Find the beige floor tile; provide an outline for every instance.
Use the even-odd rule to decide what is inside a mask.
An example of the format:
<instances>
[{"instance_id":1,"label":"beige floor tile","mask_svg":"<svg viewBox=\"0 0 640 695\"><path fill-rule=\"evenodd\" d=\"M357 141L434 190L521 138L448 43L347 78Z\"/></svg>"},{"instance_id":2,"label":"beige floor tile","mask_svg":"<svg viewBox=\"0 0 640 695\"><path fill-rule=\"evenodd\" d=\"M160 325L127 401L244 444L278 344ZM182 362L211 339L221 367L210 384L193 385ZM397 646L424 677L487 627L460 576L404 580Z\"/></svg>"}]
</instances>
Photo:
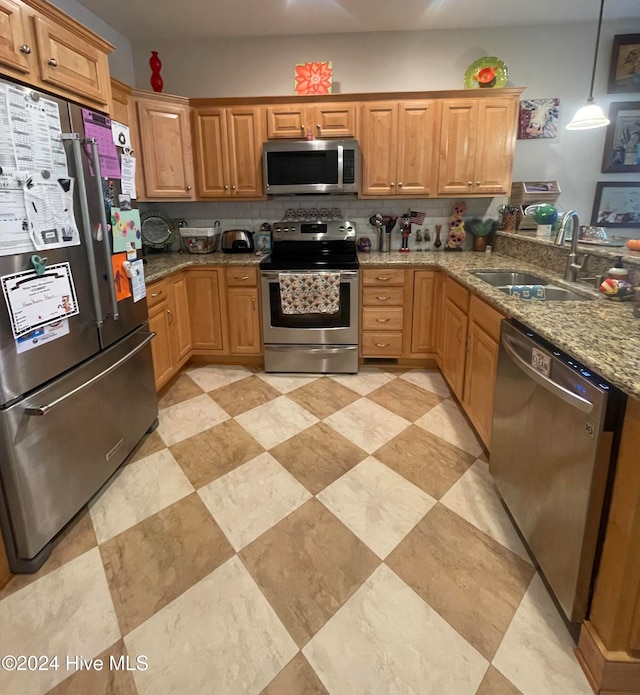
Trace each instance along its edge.
<instances>
[{"instance_id":1,"label":"beige floor tile","mask_svg":"<svg viewBox=\"0 0 640 695\"><path fill-rule=\"evenodd\" d=\"M159 408L163 409L192 398L203 394L203 389L194 382L187 373L182 373L170 386L163 394L159 401Z\"/></svg>"},{"instance_id":2,"label":"beige floor tile","mask_svg":"<svg viewBox=\"0 0 640 695\"><path fill-rule=\"evenodd\" d=\"M288 397L320 419L323 419L356 400L361 396L330 378L321 378L293 391L289 392Z\"/></svg>"},{"instance_id":3,"label":"beige floor tile","mask_svg":"<svg viewBox=\"0 0 640 695\"><path fill-rule=\"evenodd\" d=\"M77 671L49 691L48 695L138 695L131 671L126 670L127 658L127 653L122 639L117 642L97 656L96 660L101 660L104 667L100 670L94 669ZM131 660L129 664L132 668L137 665ZM115 667L122 664L121 668Z\"/></svg>"},{"instance_id":4,"label":"beige floor tile","mask_svg":"<svg viewBox=\"0 0 640 695\"><path fill-rule=\"evenodd\" d=\"M444 440L416 426L412 425L375 452L375 457L417 486L438 500L460 477L474 463L474 457Z\"/></svg>"},{"instance_id":5,"label":"beige floor tile","mask_svg":"<svg viewBox=\"0 0 640 695\"><path fill-rule=\"evenodd\" d=\"M446 440L452 444L466 451L476 458L482 454L483 450L475 434L457 405L451 400L447 399L443 401L417 420L415 424L432 433Z\"/></svg>"},{"instance_id":6,"label":"beige floor tile","mask_svg":"<svg viewBox=\"0 0 640 695\"><path fill-rule=\"evenodd\" d=\"M254 540L308 500L312 496L297 480L268 453L264 453L199 490L198 493L213 516L237 551Z\"/></svg>"},{"instance_id":7,"label":"beige floor tile","mask_svg":"<svg viewBox=\"0 0 640 695\"><path fill-rule=\"evenodd\" d=\"M367 452L352 443L322 421L271 449L270 453L300 482L313 494L317 493L349 470L367 456Z\"/></svg>"},{"instance_id":8,"label":"beige floor tile","mask_svg":"<svg viewBox=\"0 0 640 695\"><path fill-rule=\"evenodd\" d=\"M490 666L476 694L477 695L522 695L521 691L517 688L492 666Z\"/></svg>"},{"instance_id":9,"label":"beige floor tile","mask_svg":"<svg viewBox=\"0 0 640 695\"><path fill-rule=\"evenodd\" d=\"M526 695L540 695L548 693L567 695L594 695L574 655L575 646L541 579L536 575L533 579L506 633L493 661L495 667Z\"/></svg>"},{"instance_id":10,"label":"beige floor tile","mask_svg":"<svg viewBox=\"0 0 640 695\"><path fill-rule=\"evenodd\" d=\"M442 398L431 392L399 379L395 380L368 394L368 399L382 406L396 414L412 422L416 420L441 402Z\"/></svg>"},{"instance_id":11,"label":"beige floor tile","mask_svg":"<svg viewBox=\"0 0 640 695\"><path fill-rule=\"evenodd\" d=\"M111 480L98 496L91 501L89 508L97 539L100 544L194 491L193 487L169 451L165 449L140 460L121 469L116 477Z\"/></svg>"},{"instance_id":12,"label":"beige floor tile","mask_svg":"<svg viewBox=\"0 0 640 695\"><path fill-rule=\"evenodd\" d=\"M208 392L222 387L248 377L253 372L241 366L211 365L207 365L189 369L186 373L203 391Z\"/></svg>"},{"instance_id":13,"label":"beige floor tile","mask_svg":"<svg viewBox=\"0 0 640 695\"><path fill-rule=\"evenodd\" d=\"M487 463L479 459L459 479L440 500L441 503L514 552L529 563L529 557L513 525L505 511L501 503L490 475Z\"/></svg>"},{"instance_id":14,"label":"beige floor tile","mask_svg":"<svg viewBox=\"0 0 640 695\"><path fill-rule=\"evenodd\" d=\"M529 583L534 571L532 566L449 510L438 503L387 558L387 564L482 654L490 661L493 657Z\"/></svg>"},{"instance_id":15,"label":"beige floor tile","mask_svg":"<svg viewBox=\"0 0 640 695\"><path fill-rule=\"evenodd\" d=\"M396 378L395 375L377 368L365 368L359 370L358 374L331 375L330 378L362 396L364 396Z\"/></svg>"},{"instance_id":16,"label":"beige floor tile","mask_svg":"<svg viewBox=\"0 0 640 695\"><path fill-rule=\"evenodd\" d=\"M322 683L305 658L302 653L298 653L294 658L276 677L262 692L261 695L330 695Z\"/></svg>"},{"instance_id":17,"label":"beige floor tile","mask_svg":"<svg viewBox=\"0 0 640 695\"><path fill-rule=\"evenodd\" d=\"M176 443L229 419L229 415L206 394L187 400L162 410L159 417L160 423L157 431L165 443L170 446Z\"/></svg>"},{"instance_id":18,"label":"beige floor tile","mask_svg":"<svg viewBox=\"0 0 640 695\"><path fill-rule=\"evenodd\" d=\"M240 552L240 556L280 618L299 646L306 643L354 592L371 573L380 561L366 546L317 500L312 499Z\"/></svg>"},{"instance_id":19,"label":"beige floor tile","mask_svg":"<svg viewBox=\"0 0 640 695\"><path fill-rule=\"evenodd\" d=\"M262 372L256 375L282 394L286 394L301 387L313 382L319 378L323 375L290 374L275 374Z\"/></svg>"},{"instance_id":20,"label":"beige floor tile","mask_svg":"<svg viewBox=\"0 0 640 695\"><path fill-rule=\"evenodd\" d=\"M280 392L270 386L256 375L251 375L244 379L211 392L210 397L230 415L235 416L268 402L280 396Z\"/></svg>"},{"instance_id":21,"label":"beige floor tile","mask_svg":"<svg viewBox=\"0 0 640 695\"><path fill-rule=\"evenodd\" d=\"M100 548L111 593L122 634L127 634L234 555L233 549L197 494L193 493L106 542Z\"/></svg>"},{"instance_id":22,"label":"beige floor tile","mask_svg":"<svg viewBox=\"0 0 640 695\"><path fill-rule=\"evenodd\" d=\"M35 655L58 656L59 670L14 671L0 670L0 692L33 695L44 693L72 674L66 668L67 655L82 655L86 660L95 657L119 639L120 634L98 548L94 548L74 559L0 602L0 655Z\"/></svg>"},{"instance_id":23,"label":"beige floor tile","mask_svg":"<svg viewBox=\"0 0 640 695\"><path fill-rule=\"evenodd\" d=\"M379 405L365 398L361 398L325 419L325 422L335 430L368 453L372 453L378 449L409 426L409 422Z\"/></svg>"},{"instance_id":24,"label":"beige floor tile","mask_svg":"<svg viewBox=\"0 0 640 695\"><path fill-rule=\"evenodd\" d=\"M97 546L97 541L90 515L87 508L84 508L64 529L57 537L54 542L54 548L51 555L36 573L14 575L10 582L0 591L0 600L31 584L80 555Z\"/></svg>"},{"instance_id":25,"label":"beige floor tile","mask_svg":"<svg viewBox=\"0 0 640 695\"><path fill-rule=\"evenodd\" d=\"M360 695L474 695L488 665L486 660L475 650L444 620L385 565L381 565L365 583L303 649L304 654L330 693Z\"/></svg>"},{"instance_id":26,"label":"beige floor tile","mask_svg":"<svg viewBox=\"0 0 640 695\"><path fill-rule=\"evenodd\" d=\"M170 450L173 455L194 487L197 489L209 483L259 455L264 451L263 447L240 426L233 420L228 420L199 434L195 435L172 446Z\"/></svg>"},{"instance_id":27,"label":"beige floor tile","mask_svg":"<svg viewBox=\"0 0 640 695\"><path fill-rule=\"evenodd\" d=\"M277 445L316 423L318 419L285 396L280 396L279 398L257 407L236 417L236 421L267 450Z\"/></svg>"},{"instance_id":28,"label":"beige floor tile","mask_svg":"<svg viewBox=\"0 0 640 695\"><path fill-rule=\"evenodd\" d=\"M126 650L133 657L146 655L150 664L157 665L145 671L135 671L134 676L139 695L186 693L213 695L258 695L296 654L296 646L256 584L238 558L235 556L125 637Z\"/></svg>"},{"instance_id":29,"label":"beige floor tile","mask_svg":"<svg viewBox=\"0 0 640 695\"><path fill-rule=\"evenodd\" d=\"M422 370L418 369L416 370L411 370L401 375L400 378L421 388L425 389L445 398L450 396L450 390L445 380L438 370Z\"/></svg>"},{"instance_id":30,"label":"beige floor tile","mask_svg":"<svg viewBox=\"0 0 640 695\"><path fill-rule=\"evenodd\" d=\"M373 457L368 457L316 496L318 499L334 513L340 520L375 552L380 558L384 559L429 510L437 501Z\"/></svg>"},{"instance_id":31,"label":"beige floor tile","mask_svg":"<svg viewBox=\"0 0 640 695\"><path fill-rule=\"evenodd\" d=\"M146 457L167 447L156 429L153 433L145 436L144 438L132 453L125 463L127 465Z\"/></svg>"}]
</instances>

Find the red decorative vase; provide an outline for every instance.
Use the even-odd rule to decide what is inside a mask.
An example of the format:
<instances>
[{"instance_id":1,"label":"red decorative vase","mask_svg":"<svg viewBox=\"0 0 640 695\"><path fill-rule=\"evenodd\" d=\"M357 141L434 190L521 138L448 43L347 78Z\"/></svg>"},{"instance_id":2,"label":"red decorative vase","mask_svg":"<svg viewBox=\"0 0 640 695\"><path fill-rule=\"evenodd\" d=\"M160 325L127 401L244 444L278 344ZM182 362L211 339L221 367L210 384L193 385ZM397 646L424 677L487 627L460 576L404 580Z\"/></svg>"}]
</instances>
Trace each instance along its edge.
<instances>
[{"instance_id":1,"label":"red decorative vase","mask_svg":"<svg viewBox=\"0 0 640 695\"><path fill-rule=\"evenodd\" d=\"M150 82L152 89L156 92L161 92L163 87L163 80L160 74L160 71L162 67L162 63L156 51L152 51L149 61L149 65L152 73L151 75Z\"/></svg>"}]
</instances>

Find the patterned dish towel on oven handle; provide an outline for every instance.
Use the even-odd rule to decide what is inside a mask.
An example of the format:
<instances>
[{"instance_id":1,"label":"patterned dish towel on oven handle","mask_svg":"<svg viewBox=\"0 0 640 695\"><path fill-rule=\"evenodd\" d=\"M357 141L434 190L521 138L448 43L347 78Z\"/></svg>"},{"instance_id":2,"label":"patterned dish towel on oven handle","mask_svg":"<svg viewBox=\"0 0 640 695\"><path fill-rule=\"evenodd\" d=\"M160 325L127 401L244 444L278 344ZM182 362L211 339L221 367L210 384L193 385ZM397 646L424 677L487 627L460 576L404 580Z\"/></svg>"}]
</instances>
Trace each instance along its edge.
<instances>
[{"instance_id":1,"label":"patterned dish towel on oven handle","mask_svg":"<svg viewBox=\"0 0 640 695\"><path fill-rule=\"evenodd\" d=\"M340 272L280 272L279 277L279 283L282 313L290 315L295 314L334 314L340 312Z\"/></svg>"}]
</instances>

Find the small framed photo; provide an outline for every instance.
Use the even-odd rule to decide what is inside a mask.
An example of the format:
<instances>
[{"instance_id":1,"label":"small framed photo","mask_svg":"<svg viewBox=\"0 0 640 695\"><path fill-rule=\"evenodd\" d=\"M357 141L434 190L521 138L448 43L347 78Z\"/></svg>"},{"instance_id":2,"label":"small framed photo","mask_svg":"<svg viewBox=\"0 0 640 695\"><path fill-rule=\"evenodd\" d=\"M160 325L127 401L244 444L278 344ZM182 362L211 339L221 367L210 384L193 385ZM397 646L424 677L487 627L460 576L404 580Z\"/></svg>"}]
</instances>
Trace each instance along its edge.
<instances>
[{"instance_id":1,"label":"small framed photo","mask_svg":"<svg viewBox=\"0 0 640 695\"><path fill-rule=\"evenodd\" d=\"M640 228L640 183L628 181L620 182L607 182L597 182L591 222L592 225L605 226L609 228Z\"/></svg>"},{"instance_id":2,"label":"small framed photo","mask_svg":"<svg viewBox=\"0 0 640 695\"><path fill-rule=\"evenodd\" d=\"M254 234L255 250L265 255L271 252L271 232L265 231L259 231Z\"/></svg>"},{"instance_id":3,"label":"small framed photo","mask_svg":"<svg viewBox=\"0 0 640 695\"><path fill-rule=\"evenodd\" d=\"M605 173L626 172L640 172L640 101L635 102L615 102L610 105L609 118L611 122L607 128L601 172Z\"/></svg>"},{"instance_id":4,"label":"small framed photo","mask_svg":"<svg viewBox=\"0 0 640 695\"><path fill-rule=\"evenodd\" d=\"M640 92L640 34L614 35L608 84L608 93L623 93Z\"/></svg>"}]
</instances>

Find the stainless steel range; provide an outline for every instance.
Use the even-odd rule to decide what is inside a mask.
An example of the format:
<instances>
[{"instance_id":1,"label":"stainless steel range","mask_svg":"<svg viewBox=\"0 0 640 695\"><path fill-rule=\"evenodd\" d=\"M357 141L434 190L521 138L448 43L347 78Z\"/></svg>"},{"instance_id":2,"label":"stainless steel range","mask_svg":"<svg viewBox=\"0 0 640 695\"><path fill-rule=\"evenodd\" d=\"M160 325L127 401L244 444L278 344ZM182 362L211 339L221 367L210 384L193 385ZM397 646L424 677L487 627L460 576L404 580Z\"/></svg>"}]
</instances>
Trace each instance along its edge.
<instances>
[{"instance_id":1,"label":"stainless steel range","mask_svg":"<svg viewBox=\"0 0 640 695\"><path fill-rule=\"evenodd\" d=\"M356 373L358 369L358 327L359 303L358 264L355 241L356 233L355 226L348 221L330 222L299 222L286 221L274 224L272 253L261 262L262 313L265 369L268 372L335 373Z\"/></svg>"}]
</instances>

